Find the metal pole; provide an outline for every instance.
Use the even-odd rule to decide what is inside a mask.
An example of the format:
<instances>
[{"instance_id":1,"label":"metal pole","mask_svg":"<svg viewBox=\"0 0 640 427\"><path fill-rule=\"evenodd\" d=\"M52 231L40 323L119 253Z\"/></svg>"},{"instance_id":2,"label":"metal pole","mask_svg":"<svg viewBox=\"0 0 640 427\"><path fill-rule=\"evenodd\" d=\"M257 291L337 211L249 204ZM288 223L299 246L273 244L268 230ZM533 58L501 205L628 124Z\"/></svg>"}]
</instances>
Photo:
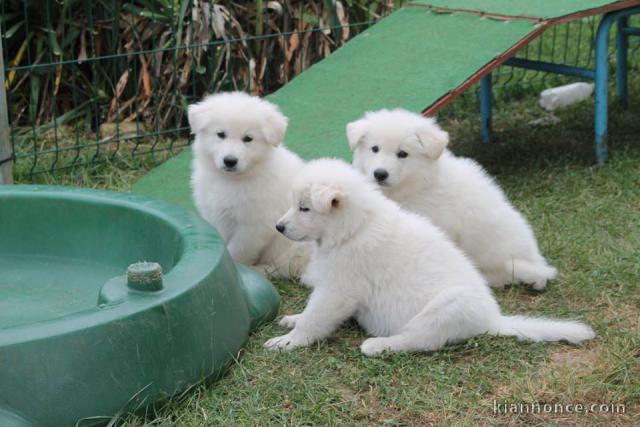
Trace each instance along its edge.
<instances>
[{"instance_id":1,"label":"metal pole","mask_svg":"<svg viewBox=\"0 0 640 427\"><path fill-rule=\"evenodd\" d=\"M607 150L606 141L608 114L608 39L610 27L613 22L612 15L609 14L604 16L598 27L596 38L595 57L595 134L594 147L598 166L602 166L607 157Z\"/></svg>"},{"instance_id":2,"label":"metal pole","mask_svg":"<svg viewBox=\"0 0 640 427\"><path fill-rule=\"evenodd\" d=\"M491 139L492 113L492 77L490 73L480 80L480 100L481 122L481 129L482 139L484 143L489 143Z\"/></svg>"},{"instance_id":3,"label":"metal pole","mask_svg":"<svg viewBox=\"0 0 640 427\"><path fill-rule=\"evenodd\" d=\"M616 86L618 99L622 105L626 107L628 102L628 80L627 76L628 64L628 37L624 31L628 26L628 18L627 16L617 19L616 44L616 53L617 57L616 66Z\"/></svg>"},{"instance_id":4,"label":"metal pole","mask_svg":"<svg viewBox=\"0 0 640 427\"><path fill-rule=\"evenodd\" d=\"M511 58L504 62L504 65L532 70L537 70L572 76L576 76L589 79L595 79L595 72L589 69L578 67L569 66L562 64L552 63L543 61L531 60L520 58Z\"/></svg>"},{"instance_id":5,"label":"metal pole","mask_svg":"<svg viewBox=\"0 0 640 427\"><path fill-rule=\"evenodd\" d=\"M8 109L5 85L5 72L3 52L2 33L0 32L0 113L0 184L11 184L13 181L13 160L12 162L13 150L9 135Z\"/></svg>"},{"instance_id":6,"label":"metal pole","mask_svg":"<svg viewBox=\"0 0 640 427\"><path fill-rule=\"evenodd\" d=\"M640 7L634 7L605 14L599 25L596 36L595 59L595 136L594 145L597 162L599 166L603 165L607 157L607 151L606 140L608 120L608 57L609 35L612 24L617 20L631 15L640 13Z\"/></svg>"}]
</instances>

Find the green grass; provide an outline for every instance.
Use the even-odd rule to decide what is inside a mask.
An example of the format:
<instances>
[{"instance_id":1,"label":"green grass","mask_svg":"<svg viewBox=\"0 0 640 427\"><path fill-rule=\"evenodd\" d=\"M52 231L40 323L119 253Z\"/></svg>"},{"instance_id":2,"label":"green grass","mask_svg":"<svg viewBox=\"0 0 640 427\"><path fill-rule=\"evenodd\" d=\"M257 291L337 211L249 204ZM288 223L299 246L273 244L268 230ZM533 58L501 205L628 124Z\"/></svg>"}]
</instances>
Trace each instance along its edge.
<instances>
[{"instance_id":1,"label":"green grass","mask_svg":"<svg viewBox=\"0 0 640 427\"><path fill-rule=\"evenodd\" d=\"M104 189L119 191L128 191L134 182L160 163L171 157L171 153L167 150L152 154L132 157L130 152L119 152L113 155L103 156L94 163L92 159L93 155L84 153L81 154L78 163L87 163L86 165L63 169L54 173L42 172L31 175L29 164L14 171L16 183L25 184L65 185ZM177 154L181 149L176 149L172 154Z\"/></svg>"},{"instance_id":2,"label":"green grass","mask_svg":"<svg viewBox=\"0 0 640 427\"><path fill-rule=\"evenodd\" d=\"M481 145L476 107L472 101L459 100L441 114L443 126L452 132L454 152L476 158L494 175L514 203L530 219L545 255L561 273L541 295L518 285L495 292L505 312L579 318L596 327L598 338L581 346L522 343L510 338L480 337L432 354L397 354L376 358L363 357L357 348L366 335L353 323L346 325L332 337L308 348L286 353L271 353L262 348L263 341L285 332L275 324L266 325L252 336L224 377L214 384L199 386L142 415L130 415L113 421L124 426L156 425L161 426L240 425L350 425L357 424L428 425L450 424L461 425L640 425L640 189L640 79L633 80L633 101L627 111L612 105L609 145L611 157L603 168L594 168L592 146L593 102L588 102L557 113L562 122L550 127L531 127L527 122L544 114L531 98L495 106L495 143ZM40 181L124 190L153 163L131 164L124 158L111 163L52 177L41 176ZM624 415L598 414L583 415L565 414L494 415L493 400L500 402L579 403L624 403L627 411ZM283 301L281 314L300 312L304 306L309 291L294 283L277 282Z\"/></svg>"}]
</instances>

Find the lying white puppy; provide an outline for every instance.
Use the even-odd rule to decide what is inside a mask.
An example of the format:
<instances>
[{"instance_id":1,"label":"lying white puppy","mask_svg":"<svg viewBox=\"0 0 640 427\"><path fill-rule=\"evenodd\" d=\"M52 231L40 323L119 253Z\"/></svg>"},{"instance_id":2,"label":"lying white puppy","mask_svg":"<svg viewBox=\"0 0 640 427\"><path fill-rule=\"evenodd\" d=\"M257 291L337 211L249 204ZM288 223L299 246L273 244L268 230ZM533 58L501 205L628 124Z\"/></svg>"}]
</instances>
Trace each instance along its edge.
<instances>
[{"instance_id":1,"label":"lying white puppy","mask_svg":"<svg viewBox=\"0 0 640 427\"><path fill-rule=\"evenodd\" d=\"M367 113L362 119L348 124L347 133L349 144L354 153L353 164L371 180L379 184L385 195L399 203L403 208L428 217L436 225L440 227L471 257L491 286L499 287L516 282L532 284L534 289L541 290L546 287L547 281L555 277L557 272L541 255L532 229L522 214L513 207L499 187L478 163L470 159L456 157L446 149L450 136L438 126L435 120L405 110L395 109Z\"/></svg>"},{"instance_id":2,"label":"lying white puppy","mask_svg":"<svg viewBox=\"0 0 640 427\"><path fill-rule=\"evenodd\" d=\"M293 183L294 204L277 224L278 230L294 241L315 241L310 262L302 278L314 288L302 314L284 317L279 324L294 329L286 335L274 338L264 343L267 348L287 350L308 345L331 334L342 322L353 316L370 335L376 336L363 342L360 350L367 355L374 355L383 351L432 351L483 333L512 336L533 341L566 341L577 343L595 336L594 330L580 322L502 315L492 292L472 263L441 230L424 217L402 210L400 206L386 197L360 173L342 161L324 159L309 163Z\"/></svg>"},{"instance_id":3,"label":"lying white puppy","mask_svg":"<svg viewBox=\"0 0 640 427\"><path fill-rule=\"evenodd\" d=\"M191 129L195 135L193 168L191 181L195 203L200 214L220 232L233 259L279 277L298 277L306 264L310 250L308 245L294 244L275 231L274 225L281 214L290 205L289 190L294 176L304 166L301 159L281 145L288 124L287 119L276 106L262 99L240 92L228 92L206 97L203 101L189 106L188 116Z\"/></svg>"}]
</instances>

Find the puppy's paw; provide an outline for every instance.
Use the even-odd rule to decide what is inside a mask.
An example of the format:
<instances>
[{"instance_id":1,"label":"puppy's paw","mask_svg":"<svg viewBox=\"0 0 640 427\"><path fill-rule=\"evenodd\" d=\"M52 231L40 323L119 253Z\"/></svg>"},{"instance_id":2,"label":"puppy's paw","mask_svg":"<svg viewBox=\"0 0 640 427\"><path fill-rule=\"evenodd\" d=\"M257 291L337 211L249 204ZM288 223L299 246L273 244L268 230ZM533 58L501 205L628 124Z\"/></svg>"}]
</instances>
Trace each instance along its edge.
<instances>
[{"instance_id":1,"label":"puppy's paw","mask_svg":"<svg viewBox=\"0 0 640 427\"><path fill-rule=\"evenodd\" d=\"M276 351L289 351L299 347L307 346L311 341L305 336L299 333L294 330L285 335L279 336L271 339L264 343L264 347Z\"/></svg>"},{"instance_id":2,"label":"puppy's paw","mask_svg":"<svg viewBox=\"0 0 640 427\"><path fill-rule=\"evenodd\" d=\"M391 351L392 347L391 343L388 338L384 337L378 337L376 338L371 338L367 339L361 344L360 348L362 353L368 356L375 356L380 354L385 351Z\"/></svg>"},{"instance_id":3,"label":"puppy's paw","mask_svg":"<svg viewBox=\"0 0 640 427\"><path fill-rule=\"evenodd\" d=\"M301 315L302 314L295 314L293 315L288 315L283 317L279 322L279 326L290 329L293 329Z\"/></svg>"},{"instance_id":4,"label":"puppy's paw","mask_svg":"<svg viewBox=\"0 0 640 427\"><path fill-rule=\"evenodd\" d=\"M532 288L537 291L542 291L546 289L547 285L547 279L542 279L537 281L532 284Z\"/></svg>"},{"instance_id":5,"label":"puppy's paw","mask_svg":"<svg viewBox=\"0 0 640 427\"><path fill-rule=\"evenodd\" d=\"M306 273L306 271L301 274L300 279L300 283L304 286L310 289L314 288L313 280L312 280L310 275Z\"/></svg>"},{"instance_id":6,"label":"puppy's paw","mask_svg":"<svg viewBox=\"0 0 640 427\"><path fill-rule=\"evenodd\" d=\"M273 276L273 270L269 265L265 264L256 264L258 265L253 265L250 267L254 270L267 278L269 278Z\"/></svg>"},{"instance_id":7,"label":"puppy's paw","mask_svg":"<svg viewBox=\"0 0 640 427\"><path fill-rule=\"evenodd\" d=\"M309 289L313 289L314 288L314 284L301 278L298 283L303 286Z\"/></svg>"}]
</instances>

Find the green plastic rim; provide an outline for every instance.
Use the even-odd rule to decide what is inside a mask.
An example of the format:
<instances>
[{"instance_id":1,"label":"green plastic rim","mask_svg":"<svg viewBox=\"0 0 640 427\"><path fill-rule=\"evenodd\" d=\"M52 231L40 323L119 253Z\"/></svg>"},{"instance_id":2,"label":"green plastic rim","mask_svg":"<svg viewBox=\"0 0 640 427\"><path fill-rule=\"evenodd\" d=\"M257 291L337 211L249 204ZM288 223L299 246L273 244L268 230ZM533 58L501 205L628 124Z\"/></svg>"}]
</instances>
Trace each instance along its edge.
<instances>
[{"instance_id":1,"label":"green plastic rim","mask_svg":"<svg viewBox=\"0 0 640 427\"><path fill-rule=\"evenodd\" d=\"M253 328L276 316L280 300L272 285L252 269L234 265L218 232L195 214L168 203L123 193L48 186L0 186L0 266L6 271L0 278L0 292L4 297L0 302L0 425L73 426L78 420L142 408L157 399L173 394L201 381L219 376L234 359Z\"/></svg>"}]
</instances>

